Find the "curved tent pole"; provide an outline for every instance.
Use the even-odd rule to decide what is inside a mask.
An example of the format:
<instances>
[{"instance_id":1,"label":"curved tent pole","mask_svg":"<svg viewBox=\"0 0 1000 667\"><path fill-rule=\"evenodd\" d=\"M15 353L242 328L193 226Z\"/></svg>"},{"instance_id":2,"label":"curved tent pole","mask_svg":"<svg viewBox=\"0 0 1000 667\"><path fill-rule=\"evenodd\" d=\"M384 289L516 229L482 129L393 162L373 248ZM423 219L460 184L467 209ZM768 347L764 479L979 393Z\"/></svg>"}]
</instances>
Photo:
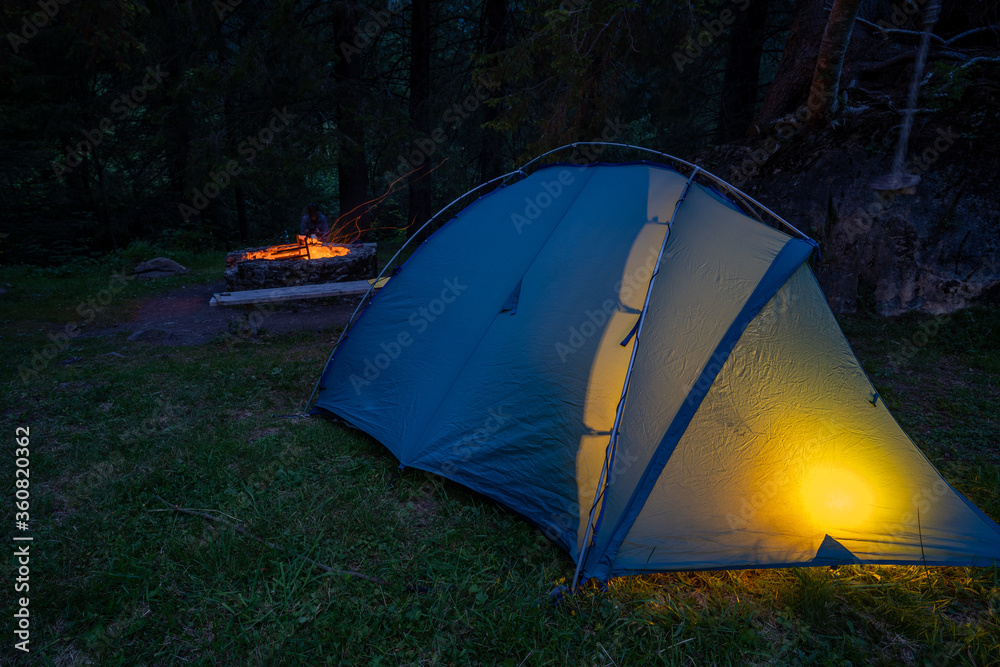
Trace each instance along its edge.
<instances>
[{"instance_id":1,"label":"curved tent pole","mask_svg":"<svg viewBox=\"0 0 1000 667\"><path fill-rule=\"evenodd\" d=\"M695 168L696 165L662 152L647 148L628 144L608 142L576 142L561 146L536 157L520 167L519 171L523 170L532 164L549 155L558 152L567 148L576 148L577 146L594 145L622 147L651 153L662 156L691 168Z\"/></svg>"},{"instance_id":2,"label":"curved tent pole","mask_svg":"<svg viewBox=\"0 0 1000 667\"><path fill-rule=\"evenodd\" d=\"M633 345L619 401L617 405L615 418L611 431L605 459L595 492L595 498L589 514L587 526L585 530L570 591L576 590L587 552L597 506L604 494L605 480L609 478L616 447L616 442L624 411L624 406L638 349L643 324L646 315L654 283L660 267L664 251L669 240L672 228L681 206L698 174L703 171L695 165L676 203L667 227L658 255L657 260L648 284L647 291L634 334Z\"/></svg>"},{"instance_id":3,"label":"curved tent pole","mask_svg":"<svg viewBox=\"0 0 1000 667\"><path fill-rule=\"evenodd\" d=\"M323 373L317 381L304 409L303 414L309 409L321 383L323 375L333 356L349 330L362 306L366 303L374 290L378 280L382 278L388 268L393 264L414 238L443 213L456 203L470 194L500 180L504 181L501 186L506 185L506 179L517 174L523 178L527 177L525 169L544 157L568 148L595 145L620 147L655 154L692 169L692 177L700 173L712 179L736 197L763 223L763 220L754 208L746 202L750 202L803 238L814 244L812 239L759 202L719 177L691 163L666 153L643 147L629 144L609 142L577 142L556 148L534 158L517 169L485 182L463 194L441 209L417 230L412 237L405 242L376 277L375 281L360 301L333 348L325 364Z\"/></svg>"},{"instance_id":4,"label":"curved tent pole","mask_svg":"<svg viewBox=\"0 0 1000 667\"><path fill-rule=\"evenodd\" d=\"M735 196L763 223L763 219L747 202L754 204L774 219L791 230L802 238L814 243L812 239L762 204L723 179L689 162L666 153L643 147L620 143L599 142L578 142L567 144L536 157L523 165L514 173L521 172L529 166L548 155L570 148L594 145L619 147L651 153L668 159L674 162L693 169L711 179Z\"/></svg>"},{"instance_id":5,"label":"curved tent pole","mask_svg":"<svg viewBox=\"0 0 1000 667\"><path fill-rule=\"evenodd\" d=\"M308 411L315 397L327 368L336 351L354 322L356 317L375 289L378 282L386 272L396 261L402 252L409 246L413 239L418 238L421 232L448 209L467 196L499 180L507 178L519 172L524 177L524 172L518 169L485 182L461 195L441 209L430 218L402 245L376 277L367 291L359 302L337 340L328 358L303 411L303 415Z\"/></svg>"}]
</instances>

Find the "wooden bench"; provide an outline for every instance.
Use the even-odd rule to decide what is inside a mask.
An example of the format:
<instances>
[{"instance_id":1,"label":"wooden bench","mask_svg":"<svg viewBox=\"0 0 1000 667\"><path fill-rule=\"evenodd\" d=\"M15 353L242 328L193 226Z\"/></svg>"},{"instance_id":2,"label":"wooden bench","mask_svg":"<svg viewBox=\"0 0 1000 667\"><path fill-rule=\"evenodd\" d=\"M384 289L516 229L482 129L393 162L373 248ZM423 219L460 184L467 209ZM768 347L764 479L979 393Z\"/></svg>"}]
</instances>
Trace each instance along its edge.
<instances>
[{"instance_id":1,"label":"wooden bench","mask_svg":"<svg viewBox=\"0 0 1000 667\"><path fill-rule=\"evenodd\" d=\"M289 287L216 293L210 300L209 306L234 306L302 299L331 297L360 296L366 294L375 281L371 280L352 281L320 284L313 284ZM376 290L380 289L390 278L385 277L378 280L375 286Z\"/></svg>"}]
</instances>

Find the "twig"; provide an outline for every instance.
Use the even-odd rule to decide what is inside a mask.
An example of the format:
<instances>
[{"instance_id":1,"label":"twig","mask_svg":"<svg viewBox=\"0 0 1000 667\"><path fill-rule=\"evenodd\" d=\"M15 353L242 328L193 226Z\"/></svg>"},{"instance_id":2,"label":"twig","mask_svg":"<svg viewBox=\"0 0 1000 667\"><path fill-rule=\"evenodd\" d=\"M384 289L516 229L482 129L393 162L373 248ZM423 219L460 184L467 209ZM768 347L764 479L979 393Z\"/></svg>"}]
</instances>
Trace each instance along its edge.
<instances>
[{"instance_id":1,"label":"twig","mask_svg":"<svg viewBox=\"0 0 1000 667\"><path fill-rule=\"evenodd\" d=\"M224 525L273 549L304 560L324 571L332 574L347 575L363 579L383 585L388 583L381 579L353 571L345 570L336 570L326 565L285 547L265 540L254 535L240 525L200 511L181 507L165 500L157 494L155 497L174 511L180 513L205 519Z\"/></svg>"},{"instance_id":2,"label":"twig","mask_svg":"<svg viewBox=\"0 0 1000 667\"><path fill-rule=\"evenodd\" d=\"M954 36L947 40L946 40L945 44L950 45L959 40L965 37L982 32L991 31L995 31L1000 28L1000 24L994 24L992 25L971 29Z\"/></svg>"},{"instance_id":3,"label":"twig","mask_svg":"<svg viewBox=\"0 0 1000 667\"><path fill-rule=\"evenodd\" d=\"M930 35L932 39L946 46L949 46L960 40L970 36L984 32L995 31L1000 28L1000 24L994 24L970 29L946 39L937 35ZM856 17L857 22L873 28L886 35L893 34L918 38L922 35L922 31L916 31L901 29L888 28L866 20L860 17Z\"/></svg>"},{"instance_id":4,"label":"twig","mask_svg":"<svg viewBox=\"0 0 1000 667\"><path fill-rule=\"evenodd\" d=\"M695 636L690 638L676 642L670 646L666 649L659 650L659 654L663 654L663 651L671 649L682 644L684 644L694 640Z\"/></svg>"},{"instance_id":5,"label":"twig","mask_svg":"<svg viewBox=\"0 0 1000 667\"><path fill-rule=\"evenodd\" d=\"M922 31L914 31L901 29L887 28L858 17L855 20L859 23L869 26L885 34L897 34L915 37L919 38L923 35ZM930 38L945 44L949 43L937 35L932 34Z\"/></svg>"},{"instance_id":6,"label":"twig","mask_svg":"<svg viewBox=\"0 0 1000 667\"><path fill-rule=\"evenodd\" d=\"M875 72L908 62L917 57L917 51L904 53L880 62L863 62L858 65L859 70L865 72ZM969 60L969 56L957 52L947 51L942 51L935 54L936 59L941 60L965 61Z\"/></svg>"}]
</instances>

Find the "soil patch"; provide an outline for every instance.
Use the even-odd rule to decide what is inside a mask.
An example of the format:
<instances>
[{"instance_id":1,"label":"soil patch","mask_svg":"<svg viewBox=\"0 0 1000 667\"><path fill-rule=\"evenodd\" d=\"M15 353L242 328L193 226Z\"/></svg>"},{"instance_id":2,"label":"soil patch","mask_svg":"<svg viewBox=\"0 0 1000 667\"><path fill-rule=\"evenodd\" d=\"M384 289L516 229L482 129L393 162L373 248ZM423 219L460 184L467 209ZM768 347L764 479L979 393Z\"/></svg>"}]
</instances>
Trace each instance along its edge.
<instances>
[{"instance_id":1,"label":"soil patch","mask_svg":"<svg viewBox=\"0 0 1000 667\"><path fill-rule=\"evenodd\" d=\"M234 307L210 306L209 302L213 294L226 291L225 282L219 281L200 285L190 285L149 299L142 304L132 320L124 324L93 331L86 335L105 335L128 332L130 340L166 345L196 345L206 343L223 333L245 334L253 330L279 334L306 330L317 331L346 325L357 304L357 299L294 301Z\"/></svg>"}]
</instances>

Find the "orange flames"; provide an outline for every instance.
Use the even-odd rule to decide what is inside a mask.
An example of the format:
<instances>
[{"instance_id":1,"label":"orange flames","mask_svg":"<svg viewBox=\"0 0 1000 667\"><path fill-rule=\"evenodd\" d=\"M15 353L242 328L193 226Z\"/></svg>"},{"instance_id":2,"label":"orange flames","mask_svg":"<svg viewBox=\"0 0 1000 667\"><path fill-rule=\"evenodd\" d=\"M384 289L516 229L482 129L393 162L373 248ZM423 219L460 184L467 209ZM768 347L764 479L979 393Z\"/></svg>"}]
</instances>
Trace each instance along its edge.
<instances>
[{"instance_id":1,"label":"orange flames","mask_svg":"<svg viewBox=\"0 0 1000 667\"><path fill-rule=\"evenodd\" d=\"M271 260L294 259L311 259L337 257L349 254L350 250L344 246L325 244L313 238L298 236L298 243L271 246L262 250L245 253L241 261L261 259Z\"/></svg>"}]
</instances>

